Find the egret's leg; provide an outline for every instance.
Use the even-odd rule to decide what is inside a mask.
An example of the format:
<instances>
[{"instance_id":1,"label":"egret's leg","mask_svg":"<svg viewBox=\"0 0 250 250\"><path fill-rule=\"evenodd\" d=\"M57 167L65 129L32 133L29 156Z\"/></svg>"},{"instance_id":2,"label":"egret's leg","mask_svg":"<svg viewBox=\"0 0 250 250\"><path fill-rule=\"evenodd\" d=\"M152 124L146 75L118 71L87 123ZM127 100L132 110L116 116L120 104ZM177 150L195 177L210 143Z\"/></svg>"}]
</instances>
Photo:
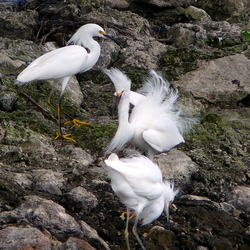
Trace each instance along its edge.
<instances>
[{"instance_id":1,"label":"egret's leg","mask_svg":"<svg viewBox=\"0 0 250 250\"><path fill-rule=\"evenodd\" d=\"M146 249L143 244L137 232L137 228L138 220L139 213L137 213L136 216L134 225L132 229L132 231L140 245L143 250L147 250Z\"/></svg>"},{"instance_id":2,"label":"egret's leg","mask_svg":"<svg viewBox=\"0 0 250 250\"><path fill-rule=\"evenodd\" d=\"M130 210L131 209L127 208L127 212L126 223L125 231L124 231L126 243L127 245L127 249L130 250L129 237L128 226L129 224Z\"/></svg>"},{"instance_id":3,"label":"egret's leg","mask_svg":"<svg viewBox=\"0 0 250 250\"><path fill-rule=\"evenodd\" d=\"M76 126L79 127L81 126L79 125L90 125L90 123L80 121L74 118L70 115L61 110L61 106L60 109L60 113L64 114L64 115L70 119L70 121L65 122L64 125L66 125L72 123ZM55 90L55 85L54 85L51 92L50 93L49 97L47 103L48 101L48 105L52 107L53 109L58 111L58 108L53 104L51 100L52 98L52 96ZM60 98L61 99L62 97L62 93Z\"/></svg>"},{"instance_id":4,"label":"egret's leg","mask_svg":"<svg viewBox=\"0 0 250 250\"><path fill-rule=\"evenodd\" d=\"M57 107L51 102L52 96L55 90L55 85L54 87L53 85L52 90L49 95L48 101L47 102L49 106L50 106L55 110L57 110Z\"/></svg>"},{"instance_id":5,"label":"egret's leg","mask_svg":"<svg viewBox=\"0 0 250 250\"><path fill-rule=\"evenodd\" d=\"M61 109L62 95L59 100L57 111L58 111L58 130L56 134L56 137L53 139L58 139L60 137L73 141L74 143L77 141L70 137L71 135L72 134L67 134L63 135L61 129Z\"/></svg>"}]
</instances>

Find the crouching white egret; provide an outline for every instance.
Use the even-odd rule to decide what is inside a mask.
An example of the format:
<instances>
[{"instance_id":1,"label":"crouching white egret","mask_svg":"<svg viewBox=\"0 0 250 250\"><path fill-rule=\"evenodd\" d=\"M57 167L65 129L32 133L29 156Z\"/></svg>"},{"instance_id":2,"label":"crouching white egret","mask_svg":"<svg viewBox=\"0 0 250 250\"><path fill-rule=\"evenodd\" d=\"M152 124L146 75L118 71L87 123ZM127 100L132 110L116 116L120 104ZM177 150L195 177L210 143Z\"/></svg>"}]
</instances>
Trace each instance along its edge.
<instances>
[{"instance_id":1,"label":"crouching white egret","mask_svg":"<svg viewBox=\"0 0 250 250\"><path fill-rule=\"evenodd\" d=\"M62 134L61 127L61 112L72 120L66 123L72 122L75 126L80 126L79 124L89 125L89 123L82 122L72 117L61 111L61 103L65 89L71 76L76 74L85 72L92 68L96 63L100 55L101 50L98 42L93 39L93 37L109 38L116 42L113 38L107 35L100 25L90 23L82 26L77 31L68 42L68 46L57 49L47 53L41 56L35 60L19 74L16 80L17 85L21 86L37 80L56 80L49 95L48 104L57 110L59 127L55 139L61 137L76 142L71 136L71 134ZM51 98L58 80L62 84L61 92L57 108L51 103Z\"/></svg>"},{"instance_id":2,"label":"crouching white egret","mask_svg":"<svg viewBox=\"0 0 250 250\"><path fill-rule=\"evenodd\" d=\"M185 130L190 120L186 123L186 120L181 117L180 109L176 103L178 96L178 91L170 87L169 82L165 80L158 74L152 70L145 82L140 94L132 92L130 89L131 85L131 80L124 74L120 70L116 69L106 70L103 71L107 74L114 84L116 90L115 95L117 99L119 120L119 125L115 135L108 147L106 152L107 154L118 150L125 144L130 141L135 146L147 154L150 159L153 159L155 153L159 152L168 151L173 147L185 141L182 134ZM130 103L135 105L131 112L130 117L129 114Z\"/></svg>"},{"instance_id":3,"label":"crouching white egret","mask_svg":"<svg viewBox=\"0 0 250 250\"><path fill-rule=\"evenodd\" d=\"M142 249L145 249L141 240L137 232L137 225L139 220L141 220L143 225L149 224L150 223L161 215L165 207L167 213L167 217L169 220L169 202L173 201L174 198L178 191L174 191L172 184L168 182L163 182L161 171L157 165L153 163L150 159L142 155L138 155L127 158L121 158L120 160L114 152L105 160L106 166L105 167L111 180L111 184L112 188L115 193L125 205L127 208L127 215L125 233L126 242L128 249L130 249L129 242L128 224L131 211L135 211L135 221L132 230Z\"/></svg>"}]
</instances>

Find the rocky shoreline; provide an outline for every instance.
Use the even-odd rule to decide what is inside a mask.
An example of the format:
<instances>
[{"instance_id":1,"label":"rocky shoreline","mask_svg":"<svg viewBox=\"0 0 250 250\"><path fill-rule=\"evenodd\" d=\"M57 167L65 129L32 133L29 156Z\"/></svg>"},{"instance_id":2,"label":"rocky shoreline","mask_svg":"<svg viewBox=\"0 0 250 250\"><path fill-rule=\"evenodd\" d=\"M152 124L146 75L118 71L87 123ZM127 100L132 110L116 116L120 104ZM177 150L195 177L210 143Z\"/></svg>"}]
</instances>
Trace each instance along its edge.
<instances>
[{"instance_id":1,"label":"rocky shoreline","mask_svg":"<svg viewBox=\"0 0 250 250\"><path fill-rule=\"evenodd\" d=\"M117 67L131 77L133 91L140 87L143 78L151 68L160 71L180 91L180 101L187 108L191 115L200 117L200 122L191 133L185 135L186 143L155 157L165 179L171 179L181 189L170 210L170 228L167 227L165 214L147 226L139 227L138 231L147 249L187 249L208 250L233 249L246 250L250 249L250 102L250 64L249 33L250 2L246 1L144 0L130 0L85 1L72 0L68 1L8 1L0 3L0 181L0 249L127 249L123 234L126 223L119 217L124 207L113 193L106 173L102 167L105 159L104 150L117 129L117 117L111 115L114 87L103 73L102 68ZM17 75L33 60L44 53L57 47L61 47L80 26L90 22L98 23L121 42L121 47L110 41L101 42L102 53L97 65L90 72L72 77L64 98L64 109L69 113L92 124L81 128L64 126L65 133L70 131L78 143L73 143L62 140L53 140L57 126L55 115L46 104L51 85L45 81L18 88L14 84ZM130 243L133 249L141 249L131 234ZM121 154L126 154L126 149Z\"/></svg>"}]
</instances>

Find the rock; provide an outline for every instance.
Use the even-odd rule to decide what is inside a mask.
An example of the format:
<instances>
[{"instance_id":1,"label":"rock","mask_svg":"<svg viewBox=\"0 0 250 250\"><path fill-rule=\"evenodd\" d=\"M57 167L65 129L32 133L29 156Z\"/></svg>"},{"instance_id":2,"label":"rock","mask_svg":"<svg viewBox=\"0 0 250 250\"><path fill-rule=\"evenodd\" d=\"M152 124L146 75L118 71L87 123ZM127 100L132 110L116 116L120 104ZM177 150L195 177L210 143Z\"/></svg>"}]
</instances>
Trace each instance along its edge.
<instances>
[{"instance_id":1,"label":"rock","mask_svg":"<svg viewBox=\"0 0 250 250\"><path fill-rule=\"evenodd\" d=\"M108 245L98 234L95 229L91 228L86 222L82 221L80 221L80 224L83 236L82 237L86 239L90 244L94 246L98 249L103 249L110 250L109 246Z\"/></svg>"},{"instance_id":2,"label":"rock","mask_svg":"<svg viewBox=\"0 0 250 250\"><path fill-rule=\"evenodd\" d=\"M58 240L63 241L71 236L78 236L81 231L79 224L77 222L73 217L66 213L64 208L51 200L46 199L33 195L27 196L25 202L15 210L24 215L31 225L38 228L42 228L48 230L52 236L56 237Z\"/></svg>"},{"instance_id":3,"label":"rock","mask_svg":"<svg viewBox=\"0 0 250 250\"><path fill-rule=\"evenodd\" d=\"M167 230L164 228L160 226L155 226L151 228L149 233L145 239L146 244L145 242L146 249L152 250L155 249L175 249L174 243L175 239L175 235L174 234L171 230Z\"/></svg>"},{"instance_id":4,"label":"rock","mask_svg":"<svg viewBox=\"0 0 250 250\"><path fill-rule=\"evenodd\" d=\"M215 248L216 249L226 249L231 250L235 249L230 241L224 237L215 237L217 236L213 237L208 241L209 246L211 246Z\"/></svg>"},{"instance_id":5,"label":"rock","mask_svg":"<svg viewBox=\"0 0 250 250\"><path fill-rule=\"evenodd\" d=\"M154 5L158 7L164 8L165 7L174 7L185 6L194 5L196 2L196 0L133 0L134 2L143 3L148 3L146 4Z\"/></svg>"},{"instance_id":6,"label":"rock","mask_svg":"<svg viewBox=\"0 0 250 250\"><path fill-rule=\"evenodd\" d=\"M162 32L162 36L163 36L166 42L176 47L184 47L184 48L188 46L193 47L193 45L197 45L196 50L199 50L199 47L207 48L205 53L203 53L203 57L207 53L208 55L211 54L211 48L216 48L231 47L235 45L238 45L243 42L243 38L241 33L242 27L240 24L231 24L225 21L220 22L216 22L207 18L204 20L200 20L193 23L177 23L166 29ZM215 50L215 52L219 52Z\"/></svg>"},{"instance_id":7,"label":"rock","mask_svg":"<svg viewBox=\"0 0 250 250\"><path fill-rule=\"evenodd\" d=\"M191 175L196 171L197 171L198 167L186 154L176 149L172 149L168 152L159 154L156 158L156 160L161 170L162 170L163 176L166 179L174 180L174 181L177 185L183 185L187 184L190 180Z\"/></svg>"},{"instance_id":8,"label":"rock","mask_svg":"<svg viewBox=\"0 0 250 250\"><path fill-rule=\"evenodd\" d=\"M111 7L112 8L116 8L120 10L125 9L127 9L129 7L129 3L125 0L107 0L107 6Z\"/></svg>"},{"instance_id":9,"label":"rock","mask_svg":"<svg viewBox=\"0 0 250 250\"><path fill-rule=\"evenodd\" d=\"M50 170L42 169L38 169L33 171L34 179L33 178L34 186L34 190L36 190L50 193L51 194L61 195L62 194L61 189L66 181L63 175L63 173L57 172Z\"/></svg>"},{"instance_id":10,"label":"rock","mask_svg":"<svg viewBox=\"0 0 250 250\"><path fill-rule=\"evenodd\" d=\"M21 67L24 63L23 61L19 60L18 59L14 60L7 55L6 54L6 53L1 52L0 55L0 65L2 65L4 67L8 66L7 67L17 68Z\"/></svg>"},{"instance_id":11,"label":"rock","mask_svg":"<svg viewBox=\"0 0 250 250\"><path fill-rule=\"evenodd\" d=\"M5 132L4 128L0 125L0 144L4 138L5 134Z\"/></svg>"},{"instance_id":12,"label":"rock","mask_svg":"<svg viewBox=\"0 0 250 250\"><path fill-rule=\"evenodd\" d=\"M23 173L15 173L13 178L21 187L25 189L28 188L26 189L31 189L31 187L33 183L27 175Z\"/></svg>"},{"instance_id":13,"label":"rock","mask_svg":"<svg viewBox=\"0 0 250 250\"><path fill-rule=\"evenodd\" d=\"M60 246L59 250L94 250L97 248L92 247L89 243L82 239L79 239L74 237L70 237L67 241Z\"/></svg>"},{"instance_id":14,"label":"rock","mask_svg":"<svg viewBox=\"0 0 250 250\"><path fill-rule=\"evenodd\" d=\"M238 186L227 195L226 199L228 203L232 205L237 209L243 211L248 214L250 213L250 187L244 186Z\"/></svg>"},{"instance_id":15,"label":"rock","mask_svg":"<svg viewBox=\"0 0 250 250\"><path fill-rule=\"evenodd\" d=\"M13 110L13 106L14 106L17 100L17 96L16 93L12 92L4 92L0 93L0 110L6 111L9 112Z\"/></svg>"},{"instance_id":16,"label":"rock","mask_svg":"<svg viewBox=\"0 0 250 250\"><path fill-rule=\"evenodd\" d=\"M58 153L64 158L62 158L64 162L68 164L68 166L72 166L74 174L78 175L82 175L83 172L86 171L88 166L94 162L94 156L90 154L86 151L80 147L76 147L72 145L65 145L64 147L61 147L58 149Z\"/></svg>"},{"instance_id":17,"label":"rock","mask_svg":"<svg viewBox=\"0 0 250 250\"><path fill-rule=\"evenodd\" d=\"M1 249L10 249L8 250L18 249L22 250L27 249L48 250L52 249L51 248L51 244L50 240L47 236L37 229L32 227L20 227L10 226L0 230L0 241Z\"/></svg>"},{"instance_id":18,"label":"rock","mask_svg":"<svg viewBox=\"0 0 250 250\"><path fill-rule=\"evenodd\" d=\"M241 1L242 0L235 0L237 1L232 0L212 1L200 0L202 1L198 1L197 5L201 8L208 12L211 16L213 20L219 20L217 21L224 20L228 20L231 22L241 22L241 16L243 12L248 13L250 8L250 4L249 1L245 0Z\"/></svg>"},{"instance_id":19,"label":"rock","mask_svg":"<svg viewBox=\"0 0 250 250\"><path fill-rule=\"evenodd\" d=\"M211 17L202 9L197 8L193 6L190 6L186 8L184 14L185 12L185 15L188 19L193 20L211 20Z\"/></svg>"},{"instance_id":20,"label":"rock","mask_svg":"<svg viewBox=\"0 0 250 250\"><path fill-rule=\"evenodd\" d=\"M182 200L195 201L207 201L211 202L211 199L207 198L207 197L192 195L183 195L179 198Z\"/></svg>"},{"instance_id":21,"label":"rock","mask_svg":"<svg viewBox=\"0 0 250 250\"><path fill-rule=\"evenodd\" d=\"M58 164L57 159L58 161L58 155L53 146L47 141L45 136L41 135L39 136L36 134L32 134L27 142L26 142L22 144L22 151L28 155L28 159L30 163L36 165L36 166L45 167L45 165L49 166Z\"/></svg>"},{"instance_id":22,"label":"rock","mask_svg":"<svg viewBox=\"0 0 250 250\"><path fill-rule=\"evenodd\" d=\"M186 91L190 91L196 98L204 99L212 103L220 101L224 100L223 101L236 104L238 100L242 99L244 97L249 93L250 89L250 85L248 80L250 76L247 72L249 72L250 66L250 60L243 55L239 54L214 60L208 62L202 61L198 69L184 75L174 84L181 87L186 89Z\"/></svg>"},{"instance_id":23,"label":"rock","mask_svg":"<svg viewBox=\"0 0 250 250\"><path fill-rule=\"evenodd\" d=\"M15 39L25 39L30 40L34 38L35 34L35 29L37 28L37 24L36 20L38 19L38 14L37 12L32 10L28 10L20 12L16 12L15 15L12 15L12 12L8 10L4 10L6 11L1 11L0 24L0 37L5 37Z\"/></svg>"},{"instance_id":24,"label":"rock","mask_svg":"<svg viewBox=\"0 0 250 250\"><path fill-rule=\"evenodd\" d=\"M98 203L98 201L96 197L93 193L87 191L85 188L78 186L69 191L68 193L64 195L64 199L65 207L69 209L68 210L76 212L87 213L89 213L92 209L96 207Z\"/></svg>"}]
</instances>

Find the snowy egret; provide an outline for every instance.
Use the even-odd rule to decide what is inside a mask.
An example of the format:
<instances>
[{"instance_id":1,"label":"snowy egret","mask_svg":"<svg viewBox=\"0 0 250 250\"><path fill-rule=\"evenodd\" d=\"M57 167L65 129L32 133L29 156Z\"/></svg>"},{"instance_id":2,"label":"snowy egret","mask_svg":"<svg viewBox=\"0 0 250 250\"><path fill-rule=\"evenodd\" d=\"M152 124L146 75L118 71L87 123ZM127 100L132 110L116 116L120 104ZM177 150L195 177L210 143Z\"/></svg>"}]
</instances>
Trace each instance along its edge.
<instances>
[{"instance_id":1,"label":"snowy egret","mask_svg":"<svg viewBox=\"0 0 250 250\"><path fill-rule=\"evenodd\" d=\"M142 225L149 224L160 216L165 206L167 213L167 218L169 218L168 211L169 202L173 200L178 191L173 191L173 185L168 182L164 183L162 177L162 173L158 166L145 156L139 155L132 156L128 158L121 158L120 160L114 152L105 160L106 166L104 168L106 169L111 180L111 186L114 192L127 207L127 215L125 233L126 242L128 249L130 249L129 242L128 224L131 211L135 211L135 221L132 230L142 249L145 249L137 232L138 219L142 220Z\"/></svg>"},{"instance_id":2,"label":"snowy egret","mask_svg":"<svg viewBox=\"0 0 250 250\"><path fill-rule=\"evenodd\" d=\"M119 120L119 125L116 134L107 148L106 152L109 153L119 150L125 143L129 142L149 155L147 156L152 160L155 153L159 152L168 151L173 147L184 142L182 134L188 127L191 124L189 119L185 120L181 116L180 108L176 104L178 96L178 91L170 87L170 84L154 71L150 71L150 75L146 80L140 94L135 94L130 90L131 80L118 69L105 70L104 71L114 83L116 91L115 94L117 99ZM135 104L135 105L129 118L129 103Z\"/></svg>"},{"instance_id":3,"label":"snowy egret","mask_svg":"<svg viewBox=\"0 0 250 250\"><path fill-rule=\"evenodd\" d=\"M71 76L76 74L85 72L91 69L96 63L100 55L101 50L98 42L93 39L93 37L109 38L117 43L118 43L115 39L106 34L102 27L96 24L90 24L82 25L68 42L68 46L57 49L47 53L41 56L35 60L17 76L16 85L22 86L36 80L58 80L62 86L58 106L56 107L51 103L51 98L57 83L56 81L49 96L48 104L57 110L59 127L55 139L62 137L75 142L75 140L69 136L71 134L62 134L61 127L61 112L71 120L65 124L72 123L78 127L82 124L88 125L90 124L72 118L61 110L61 103L65 89Z\"/></svg>"}]
</instances>

